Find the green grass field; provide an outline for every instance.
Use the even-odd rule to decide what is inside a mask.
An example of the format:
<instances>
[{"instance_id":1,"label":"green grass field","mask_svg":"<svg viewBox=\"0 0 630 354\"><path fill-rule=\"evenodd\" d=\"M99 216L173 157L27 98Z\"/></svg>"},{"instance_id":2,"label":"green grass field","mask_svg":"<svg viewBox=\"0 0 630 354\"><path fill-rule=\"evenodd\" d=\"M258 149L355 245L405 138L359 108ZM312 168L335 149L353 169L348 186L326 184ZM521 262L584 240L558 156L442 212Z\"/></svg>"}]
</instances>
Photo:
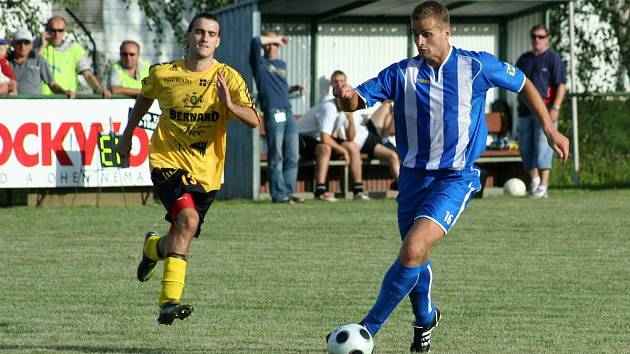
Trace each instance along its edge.
<instances>
[{"instance_id":1,"label":"green grass field","mask_svg":"<svg viewBox=\"0 0 630 354\"><path fill-rule=\"evenodd\" d=\"M200 239L193 242L184 299L195 307L194 317L169 327L157 326L157 301L162 268L149 283L140 283L134 278L144 232L149 229L166 230L161 206L118 208L31 209L21 208L0 209L0 302L0 353L325 353L324 335L338 324L360 320L373 304L383 275L399 249L394 200L376 200L364 203L343 201L333 205L312 201L295 206L241 201L218 201L210 210ZM586 191L553 189L549 201L499 197L474 200L452 231L433 251L434 287L433 298L443 312L443 320L433 334L433 353L630 353L630 190ZM408 300L404 300L377 336L375 353L406 353L409 347L412 317Z\"/></svg>"}]
</instances>

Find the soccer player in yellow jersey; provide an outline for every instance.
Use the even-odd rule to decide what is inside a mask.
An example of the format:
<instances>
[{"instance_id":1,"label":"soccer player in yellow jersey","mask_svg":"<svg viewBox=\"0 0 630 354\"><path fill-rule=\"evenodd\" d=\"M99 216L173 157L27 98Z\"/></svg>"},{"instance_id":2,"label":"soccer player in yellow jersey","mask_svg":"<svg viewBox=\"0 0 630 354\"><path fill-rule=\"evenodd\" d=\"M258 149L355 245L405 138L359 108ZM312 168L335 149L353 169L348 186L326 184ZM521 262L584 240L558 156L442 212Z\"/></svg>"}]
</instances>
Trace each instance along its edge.
<instances>
[{"instance_id":1,"label":"soccer player in yellow jersey","mask_svg":"<svg viewBox=\"0 0 630 354\"><path fill-rule=\"evenodd\" d=\"M221 185L223 175L226 147L226 132L228 120L236 118L253 128L260 124L260 119L249 95L246 83L236 70L215 60L214 53L220 42L220 24L212 14L200 13L193 18L185 35L186 45L184 59L152 66L128 119L128 123L118 145L118 152L123 156L129 156L133 131L156 98L162 111L158 126L152 137L149 148L152 181L156 192L167 211L166 218L172 225L167 235L160 237L154 232L148 232L145 236L142 259L138 266L137 277L142 282L149 280L158 261L165 260L160 299L159 323L169 325L176 319L185 319L193 312L192 306L180 303L184 286L189 248L193 237L198 237L205 215Z\"/></svg>"}]
</instances>

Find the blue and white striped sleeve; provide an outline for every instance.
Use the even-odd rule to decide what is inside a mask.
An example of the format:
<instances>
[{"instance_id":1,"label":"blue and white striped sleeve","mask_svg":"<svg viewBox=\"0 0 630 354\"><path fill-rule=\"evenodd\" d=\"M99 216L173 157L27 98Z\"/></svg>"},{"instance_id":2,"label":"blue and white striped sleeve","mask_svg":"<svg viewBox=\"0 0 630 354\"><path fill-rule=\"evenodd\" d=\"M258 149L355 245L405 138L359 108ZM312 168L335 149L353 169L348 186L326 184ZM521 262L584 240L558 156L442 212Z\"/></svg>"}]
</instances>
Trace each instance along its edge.
<instances>
[{"instance_id":1,"label":"blue and white striped sleeve","mask_svg":"<svg viewBox=\"0 0 630 354\"><path fill-rule=\"evenodd\" d=\"M524 86L526 78L522 71L512 64L498 60L495 56L486 52L480 52L480 60L482 63L482 67L483 73L487 80L491 83L492 87L500 87L515 92L520 92Z\"/></svg>"},{"instance_id":2,"label":"blue and white striped sleeve","mask_svg":"<svg viewBox=\"0 0 630 354\"><path fill-rule=\"evenodd\" d=\"M358 94L365 103L367 108L373 106L376 102L380 102L385 100L394 99L394 87L397 73L398 63L395 63L386 68L379 73L378 76L367 81L360 85L355 89Z\"/></svg>"}]
</instances>

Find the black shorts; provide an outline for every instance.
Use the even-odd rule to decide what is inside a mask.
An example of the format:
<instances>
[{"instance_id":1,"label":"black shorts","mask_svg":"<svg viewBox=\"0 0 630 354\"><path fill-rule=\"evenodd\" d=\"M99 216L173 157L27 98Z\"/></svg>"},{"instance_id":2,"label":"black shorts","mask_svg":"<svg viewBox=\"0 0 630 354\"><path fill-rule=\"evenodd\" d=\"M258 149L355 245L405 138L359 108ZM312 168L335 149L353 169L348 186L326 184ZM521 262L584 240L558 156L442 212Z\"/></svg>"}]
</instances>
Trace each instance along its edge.
<instances>
[{"instance_id":1,"label":"black shorts","mask_svg":"<svg viewBox=\"0 0 630 354\"><path fill-rule=\"evenodd\" d=\"M365 141L361 149L361 153L366 153L371 159L375 158L374 154L374 150L377 144L382 144L386 147L396 151L395 147L390 144L383 144L381 138L372 122L368 120L366 124L366 127L368 131L368 136Z\"/></svg>"},{"instance_id":2,"label":"black shorts","mask_svg":"<svg viewBox=\"0 0 630 354\"><path fill-rule=\"evenodd\" d=\"M208 192L199 184L189 172L181 169L159 168L154 168L151 173L151 177L156 195L158 196L167 212L164 218L171 223L174 223L171 214L172 207L179 197L186 193L190 193L193 198L195 204L195 208L199 216L199 225L195 237L199 237L201 226L204 221L205 216L208 210L215 198L218 191L216 190Z\"/></svg>"},{"instance_id":3,"label":"black shorts","mask_svg":"<svg viewBox=\"0 0 630 354\"><path fill-rule=\"evenodd\" d=\"M316 159L315 153L315 149L318 144L324 144L313 137L303 135L299 135L299 153L302 158ZM340 159L343 157L337 153L333 150L331 154L331 159L336 160ZM338 144L342 144L345 140L334 138Z\"/></svg>"}]
</instances>

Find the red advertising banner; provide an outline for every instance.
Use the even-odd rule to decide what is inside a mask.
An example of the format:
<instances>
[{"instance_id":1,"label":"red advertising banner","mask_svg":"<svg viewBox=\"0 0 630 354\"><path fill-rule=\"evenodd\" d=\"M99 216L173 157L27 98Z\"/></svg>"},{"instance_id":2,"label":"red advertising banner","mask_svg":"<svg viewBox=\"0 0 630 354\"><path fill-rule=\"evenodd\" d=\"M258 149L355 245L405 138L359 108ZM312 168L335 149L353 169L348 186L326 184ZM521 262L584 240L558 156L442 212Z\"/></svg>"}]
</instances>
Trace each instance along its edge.
<instances>
[{"instance_id":1,"label":"red advertising banner","mask_svg":"<svg viewBox=\"0 0 630 354\"><path fill-rule=\"evenodd\" d=\"M151 186L148 158L148 145L153 129L157 123L160 111L156 102L134 133L128 168L115 167L116 156L110 140L115 140L115 136L121 134L126 124L128 114L134 103L133 99L116 99L110 100L96 99L74 100L52 99L9 99L0 101L0 188L102 187L129 186Z\"/></svg>"}]
</instances>

